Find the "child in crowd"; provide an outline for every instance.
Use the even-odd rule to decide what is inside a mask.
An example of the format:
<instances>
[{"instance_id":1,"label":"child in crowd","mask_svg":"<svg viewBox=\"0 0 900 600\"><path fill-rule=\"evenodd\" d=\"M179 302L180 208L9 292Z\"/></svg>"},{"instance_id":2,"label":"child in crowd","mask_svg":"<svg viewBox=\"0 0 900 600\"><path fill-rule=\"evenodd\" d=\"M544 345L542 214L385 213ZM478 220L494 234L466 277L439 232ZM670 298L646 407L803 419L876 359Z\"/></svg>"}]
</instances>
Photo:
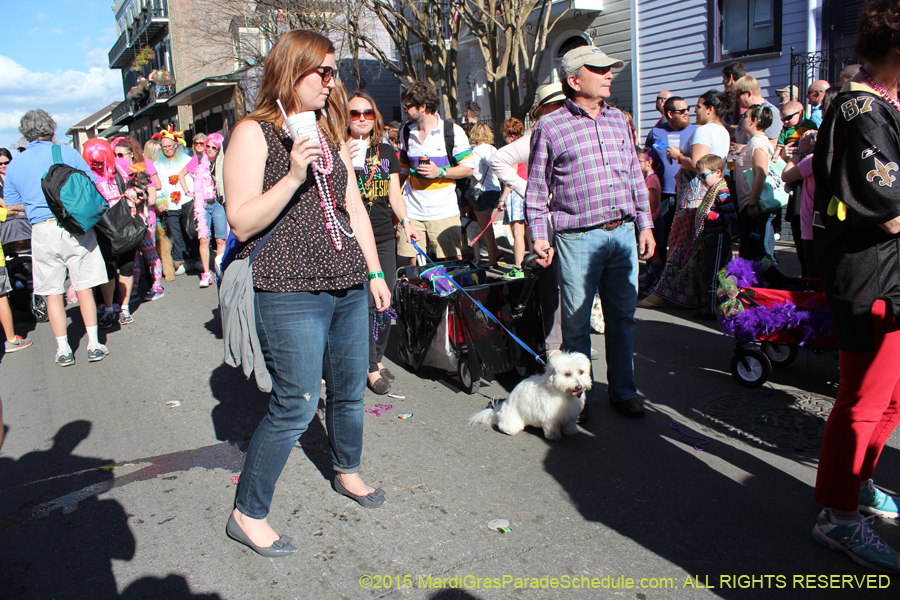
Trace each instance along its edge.
<instances>
[{"instance_id":1,"label":"child in crowd","mask_svg":"<svg viewBox=\"0 0 900 600\"><path fill-rule=\"evenodd\" d=\"M648 192L652 218L654 221L658 218L661 196L661 185L658 176L653 169L652 160L648 151L645 150L638 152L639 164L643 174ZM655 286L662 271L663 263L660 259L659 255L655 255L646 262L646 270L642 288L650 289Z\"/></svg>"},{"instance_id":2,"label":"child in crowd","mask_svg":"<svg viewBox=\"0 0 900 600\"><path fill-rule=\"evenodd\" d=\"M5 353L11 353L31 346L33 342L15 334L11 308L8 299L8 295L12 290L5 263L5 253L2 247L2 240L0 240L0 323L5 335L5 342L4 347ZM0 222L6 221L8 212L6 206L0 198ZM0 440L2 442L3 426L0 419Z\"/></svg>"},{"instance_id":3,"label":"child in crowd","mask_svg":"<svg viewBox=\"0 0 900 600\"><path fill-rule=\"evenodd\" d=\"M699 249L699 273L701 289L701 307L694 315L700 318L715 319L715 305L718 280L717 275L732 259L732 232L737 229L737 213L723 175L725 163L721 157L709 153L697 160L697 170L708 189L696 214L695 233L692 244L697 244L702 238L702 244ZM692 250L688 248L687 255Z\"/></svg>"},{"instance_id":4,"label":"child in crowd","mask_svg":"<svg viewBox=\"0 0 900 600\"><path fill-rule=\"evenodd\" d=\"M784 147L796 143L806 132L817 128L815 122L807 118L802 104L796 101L791 101L784 105L781 112L781 117L783 125L783 129L777 141L776 156L782 154L786 162L790 157L789 152L783 152Z\"/></svg>"}]
</instances>

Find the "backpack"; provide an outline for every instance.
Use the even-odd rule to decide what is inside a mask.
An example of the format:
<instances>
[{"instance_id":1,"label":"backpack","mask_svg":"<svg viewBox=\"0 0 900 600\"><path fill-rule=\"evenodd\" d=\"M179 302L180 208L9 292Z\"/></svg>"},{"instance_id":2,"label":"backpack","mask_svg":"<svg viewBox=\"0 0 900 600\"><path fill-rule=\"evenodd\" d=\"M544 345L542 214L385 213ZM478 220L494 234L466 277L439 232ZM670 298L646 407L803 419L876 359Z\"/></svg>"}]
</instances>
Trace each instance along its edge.
<instances>
[{"instance_id":1,"label":"backpack","mask_svg":"<svg viewBox=\"0 0 900 600\"><path fill-rule=\"evenodd\" d=\"M444 120L444 140L447 157L451 167L455 166L458 164L453 155L454 141L454 121L449 119ZM403 139L406 150L409 151L409 140L411 133L411 122L407 122L403 128Z\"/></svg>"},{"instance_id":2,"label":"backpack","mask_svg":"<svg viewBox=\"0 0 900 600\"><path fill-rule=\"evenodd\" d=\"M41 180L41 186L49 208L56 218L59 225L72 235L81 236L91 230L108 208L108 203L87 174L83 171L62 163L61 146L53 145L52 152L54 163Z\"/></svg>"}]
</instances>

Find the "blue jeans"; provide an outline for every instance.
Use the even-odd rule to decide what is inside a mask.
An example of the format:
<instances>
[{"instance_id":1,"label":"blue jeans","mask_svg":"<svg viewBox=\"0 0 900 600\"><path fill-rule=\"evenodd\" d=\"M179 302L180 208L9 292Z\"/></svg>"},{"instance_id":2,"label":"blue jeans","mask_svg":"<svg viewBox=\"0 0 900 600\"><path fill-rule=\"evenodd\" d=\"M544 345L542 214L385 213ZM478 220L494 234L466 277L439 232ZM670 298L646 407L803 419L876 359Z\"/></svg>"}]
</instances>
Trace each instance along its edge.
<instances>
[{"instance_id":1,"label":"blue jeans","mask_svg":"<svg viewBox=\"0 0 900 600\"><path fill-rule=\"evenodd\" d=\"M173 245L171 253L174 262L182 262L188 258L187 250L183 232L181 226L181 221L182 211L171 211L166 211L166 227L171 233Z\"/></svg>"},{"instance_id":2,"label":"blue jeans","mask_svg":"<svg viewBox=\"0 0 900 600\"><path fill-rule=\"evenodd\" d=\"M303 292L285 293L257 292L255 304L256 327L273 386L268 413L256 430L250 442L238 488L235 506L242 514L259 519L268 514L277 481L294 446L315 416L320 396L320 377L326 380L326 426L334 469L340 473L356 473L359 469L362 446L363 422L363 401L368 360L367 349L367 294L362 285L348 290L315 293Z\"/></svg>"},{"instance_id":3,"label":"blue jeans","mask_svg":"<svg viewBox=\"0 0 900 600\"><path fill-rule=\"evenodd\" d=\"M223 205L217 202L212 204L208 203L205 204L205 211L206 225L210 232L210 236L223 240L227 239L228 232L226 222L226 213Z\"/></svg>"},{"instance_id":4,"label":"blue jeans","mask_svg":"<svg viewBox=\"0 0 900 600\"><path fill-rule=\"evenodd\" d=\"M599 228L581 232L557 232L555 244L557 272L561 295L561 313L563 340L562 350L579 352L589 356L591 347L590 330L590 315L594 294L599 290L606 324L605 339L609 399L614 402L624 401L635 397L637 392L634 380L633 351L636 322L634 317L638 290L638 262L634 223L626 223L611 231ZM593 391L587 391L585 399L590 402Z\"/></svg>"}]
</instances>

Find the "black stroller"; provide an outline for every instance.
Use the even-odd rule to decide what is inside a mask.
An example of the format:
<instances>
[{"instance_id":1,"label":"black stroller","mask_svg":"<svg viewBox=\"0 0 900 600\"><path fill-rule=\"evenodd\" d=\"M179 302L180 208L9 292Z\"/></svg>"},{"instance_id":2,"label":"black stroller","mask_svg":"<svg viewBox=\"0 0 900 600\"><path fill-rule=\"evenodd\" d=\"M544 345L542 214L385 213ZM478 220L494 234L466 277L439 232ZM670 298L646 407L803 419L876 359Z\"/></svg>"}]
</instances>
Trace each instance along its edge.
<instances>
[{"instance_id":1,"label":"black stroller","mask_svg":"<svg viewBox=\"0 0 900 600\"><path fill-rule=\"evenodd\" d=\"M473 297L510 331L544 359L546 351L543 318L539 301L537 272L540 268L527 259L523 262L525 277L510 278L498 273L486 272L465 261L436 262L471 298L445 281L441 284L440 279L444 276L429 277L434 267L412 266L399 269L394 289L393 304L398 314L397 323L400 357L417 372L423 365L458 373L462 388L466 393L473 394L479 389L481 376L514 371L522 377L534 371L539 364L533 355L516 341L473 302Z\"/></svg>"}]
</instances>

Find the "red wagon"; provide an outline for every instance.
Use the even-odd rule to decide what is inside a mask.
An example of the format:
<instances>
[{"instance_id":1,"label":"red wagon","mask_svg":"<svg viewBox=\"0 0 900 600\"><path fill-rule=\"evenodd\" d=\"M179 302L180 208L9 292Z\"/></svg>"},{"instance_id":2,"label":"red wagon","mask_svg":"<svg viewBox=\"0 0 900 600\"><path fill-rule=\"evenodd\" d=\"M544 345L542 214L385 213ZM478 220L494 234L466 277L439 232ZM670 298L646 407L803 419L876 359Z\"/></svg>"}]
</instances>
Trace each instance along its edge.
<instances>
[{"instance_id":1,"label":"red wagon","mask_svg":"<svg viewBox=\"0 0 900 600\"><path fill-rule=\"evenodd\" d=\"M768 380L773 367L787 367L795 360L801 346L817 354L836 348L837 339L827 307L821 281L817 279L784 278L792 289L778 289L754 287L739 287L735 298L739 301L741 308L723 316L722 322L725 331L735 337L736 345L731 365L732 376L739 384L749 387L759 387Z\"/></svg>"}]
</instances>

